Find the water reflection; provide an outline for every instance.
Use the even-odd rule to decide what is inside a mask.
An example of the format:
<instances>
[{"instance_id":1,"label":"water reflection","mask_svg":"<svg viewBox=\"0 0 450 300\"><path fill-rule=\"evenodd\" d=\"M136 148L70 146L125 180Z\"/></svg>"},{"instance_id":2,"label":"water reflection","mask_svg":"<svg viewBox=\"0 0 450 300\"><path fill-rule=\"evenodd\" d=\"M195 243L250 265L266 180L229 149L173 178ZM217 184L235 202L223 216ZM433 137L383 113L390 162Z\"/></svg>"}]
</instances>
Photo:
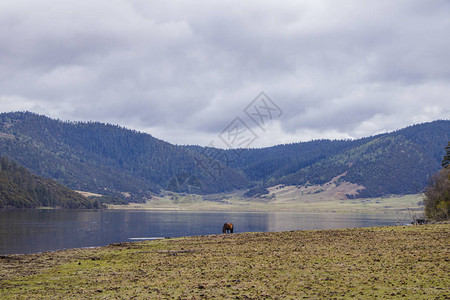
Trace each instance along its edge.
<instances>
[{"instance_id":1,"label":"water reflection","mask_svg":"<svg viewBox=\"0 0 450 300\"><path fill-rule=\"evenodd\" d=\"M307 214L276 212L259 213L237 212L188 212L178 211L166 212L117 210L0 210L0 254L25 253L30 253L68 248L100 246L112 243L128 241L133 238L170 237L216 234L221 233L223 223L228 222L234 223L236 233L243 232L299 230L395 225L394 216L388 215L360 214Z\"/></svg>"},{"instance_id":2,"label":"water reflection","mask_svg":"<svg viewBox=\"0 0 450 300\"><path fill-rule=\"evenodd\" d=\"M268 214L268 222L267 231L307 230L327 229L350 228L365 227L378 226L395 225L395 216L388 214L367 214L345 213L297 213L273 212Z\"/></svg>"}]
</instances>

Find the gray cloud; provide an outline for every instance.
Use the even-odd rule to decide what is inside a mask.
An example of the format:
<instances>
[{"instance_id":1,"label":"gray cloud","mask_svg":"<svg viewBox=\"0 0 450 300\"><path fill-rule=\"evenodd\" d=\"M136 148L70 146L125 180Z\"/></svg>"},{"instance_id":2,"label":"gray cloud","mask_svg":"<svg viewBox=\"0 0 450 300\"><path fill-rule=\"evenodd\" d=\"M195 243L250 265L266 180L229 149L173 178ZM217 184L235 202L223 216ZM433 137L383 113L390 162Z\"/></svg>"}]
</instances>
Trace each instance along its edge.
<instances>
[{"instance_id":1,"label":"gray cloud","mask_svg":"<svg viewBox=\"0 0 450 300\"><path fill-rule=\"evenodd\" d=\"M444 0L372 1L245 1L170 1L164 4L160 1L104 0L83 2L77 1L7 1L0 2L0 111L29 110L64 119L105 121L148 132L159 138L180 144L189 143L209 144L236 117L246 118L243 110L261 91L265 91L284 111L282 117L263 131L253 126L259 137L253 146L263 146L319 138L344 138L359 137L396 129L414 123L449 118L450 83L450 3Z\"/></svg>"}]
</instances>

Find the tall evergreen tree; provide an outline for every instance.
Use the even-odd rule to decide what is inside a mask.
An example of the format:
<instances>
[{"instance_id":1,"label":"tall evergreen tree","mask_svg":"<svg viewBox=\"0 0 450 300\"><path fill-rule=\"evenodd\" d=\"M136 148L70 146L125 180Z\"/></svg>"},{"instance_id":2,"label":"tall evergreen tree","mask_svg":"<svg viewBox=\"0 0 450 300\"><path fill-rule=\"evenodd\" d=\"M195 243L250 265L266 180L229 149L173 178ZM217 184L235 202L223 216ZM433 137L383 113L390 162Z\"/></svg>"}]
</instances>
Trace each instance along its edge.
<instances>
[{"instance_id":1,"label":"tall evergreen tree","mask_svg":"<svg viewBox=\"0 0 450 300\"><path fill-rule=\"evenodd\" d=\"M442 162L442 166L445 168L449 166L450 164L450 142L449 140L448 144L445 149L446 149L446 156L445 154L444 158Z\"/></svg>"}]
</instances>

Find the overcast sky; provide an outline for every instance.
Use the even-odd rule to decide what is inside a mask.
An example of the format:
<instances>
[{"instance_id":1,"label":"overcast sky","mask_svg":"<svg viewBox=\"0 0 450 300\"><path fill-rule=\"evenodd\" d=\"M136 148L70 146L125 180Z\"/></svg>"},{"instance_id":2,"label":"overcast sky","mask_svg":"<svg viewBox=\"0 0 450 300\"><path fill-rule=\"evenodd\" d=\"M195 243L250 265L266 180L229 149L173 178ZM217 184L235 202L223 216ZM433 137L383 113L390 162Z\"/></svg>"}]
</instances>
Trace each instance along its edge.
<instances>
[{"instance_id":1,"label":"overcast sky","mask_svg":"<svg viewBox=\"0 0 450 300\"><path fill-rule=\"evenodd\" d=\"M208 1L57 0L1 0L0 5L0 112L26 110L65 120L91 120L118 124L149 133L158 138L177 144L195 144L225 147L223 133L237 124L254 135L249 146L257 147L322 138L356 138L393 130L417 123L450 118L450 0L437 0L271 1ZM255 99L263 91L270 99ZM259 106L259 116L250 111Z\"/></svg>"}]
</instances>

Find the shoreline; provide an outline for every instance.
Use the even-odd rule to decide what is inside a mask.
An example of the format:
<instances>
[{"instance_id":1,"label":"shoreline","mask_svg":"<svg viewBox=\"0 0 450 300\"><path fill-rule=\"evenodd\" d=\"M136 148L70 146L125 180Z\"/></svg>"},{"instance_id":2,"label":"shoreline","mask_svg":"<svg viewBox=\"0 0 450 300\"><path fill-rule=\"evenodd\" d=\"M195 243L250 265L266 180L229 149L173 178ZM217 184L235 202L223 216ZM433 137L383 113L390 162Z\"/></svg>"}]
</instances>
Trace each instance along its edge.
<instances>
[{"instance_id":1,"label":"shoreline","mask_svg":"<svg viewBox=\"0 0 450 300\"><path fill-rule=\"evenodd\" d=\"M450 223L407 226L391 226L319 230L226 234L185 237L113 244L97 248L74 249L23 255L0 256L0 295L2 299L27 298L140 298L292 298L376 298L396 298L417 299L444 298L450 295L448 248L450 241Z\"/></svg>"},{"instance_id":2,"label":"shoreline","mask_svg":"<svg viewBox=\"0 0 450 300\"><path fill-rule=\"evenodd\" d=\"M132 243L136 243L148 241L164 240L177 239L182 239L195 237L199 237L218 236L222 234L218 233L216 234L185 235L181 236L155 237L128 238L127 241L118 242L102 245L95 246L91 246L68 248L64 248L52 250L47 250L36 252L24 253L20 253L0 254L0 259L8 258L8 256L15 257L19 256L34 255L55 253L63 251L81 250L88 249L97 249L107 247L118 244ZM413 224L399 224L397 225L382 225L378 226L358 227L345 227L339 228L317 229L299 229L276 231L258 231L238 232L233 234L247 234L270 233L280 233L295 232L316 231L339 230L352 230L368 228L379 228L390 227L409 226L413 226ZM256 213L265 213L263 212L253 212ZM447 224L446 222L441 224ZM241 212L244 213L249 213L247 212Z\"/></svg>"},{"instance_id":3,"label":"shoreline","mask_svg":"<svg viewBox=\"0 0 450 300\"><path fill-rule=\"evenodd\" d=\"M93 209L78 208L72 209L56 207L45 207L23 208L5 207L0 210L69 210L101 210L105 209L114 210L136 210L163 211L222 212L284 212L307 213L363 213L374 214L378 213L382 214L387 213L393 214L404 213L423 213L424 207L422 202L423 198L421 194L414 194L412 195L392 195L387 197L348 199L322 199L298 198L287 201L283 200L276 200L268 201L260 199L249 199L234 195L227 195L223 200L217 201L203 200L200 195L193 195L194 201L177 202L167 197L155 197L145 203L130 203L125 205L107 204L105 208Z\"/></svg>"},{"instance_id":4,"label":"shoreline","mask_svg":"<svg viewBox=\"0 0 450 300\"><path fill-rule=\"evenodd\" d=\"M92 246L69 248L64 248L60 249L36 252L26 253L0 254L0 259L5 258L9 256L13 256L36 255L50 253L54 253L62 251L80 250L87 249L97 249L107 247L118 244L134 243L138 243L148 241L166 240L175 239L182 239L195 237L199 237L218 236L223 235L219 233L217 234L189 235L178 236L168 237L152 237L130 238L126 241L96 246ZM371 228L375 229L379 228L396 227L416 226L427 225L450 225L450 221L442 221L440 222L433 222L417 225L411 223L392 225L369 226L365 227L347 227L339 228L317 229L308 229L300 230L302 229L275 231L254 231L234 233L235 234L247 234L270 233L304 232L313 231L321 231L344 230L348 230L367 229ZM264 213L262 212L253 212L256 213ZM249 213L243 211L241 213ZM318 214L322 214L320 211Z\"/></svg>"}]
</instances>

